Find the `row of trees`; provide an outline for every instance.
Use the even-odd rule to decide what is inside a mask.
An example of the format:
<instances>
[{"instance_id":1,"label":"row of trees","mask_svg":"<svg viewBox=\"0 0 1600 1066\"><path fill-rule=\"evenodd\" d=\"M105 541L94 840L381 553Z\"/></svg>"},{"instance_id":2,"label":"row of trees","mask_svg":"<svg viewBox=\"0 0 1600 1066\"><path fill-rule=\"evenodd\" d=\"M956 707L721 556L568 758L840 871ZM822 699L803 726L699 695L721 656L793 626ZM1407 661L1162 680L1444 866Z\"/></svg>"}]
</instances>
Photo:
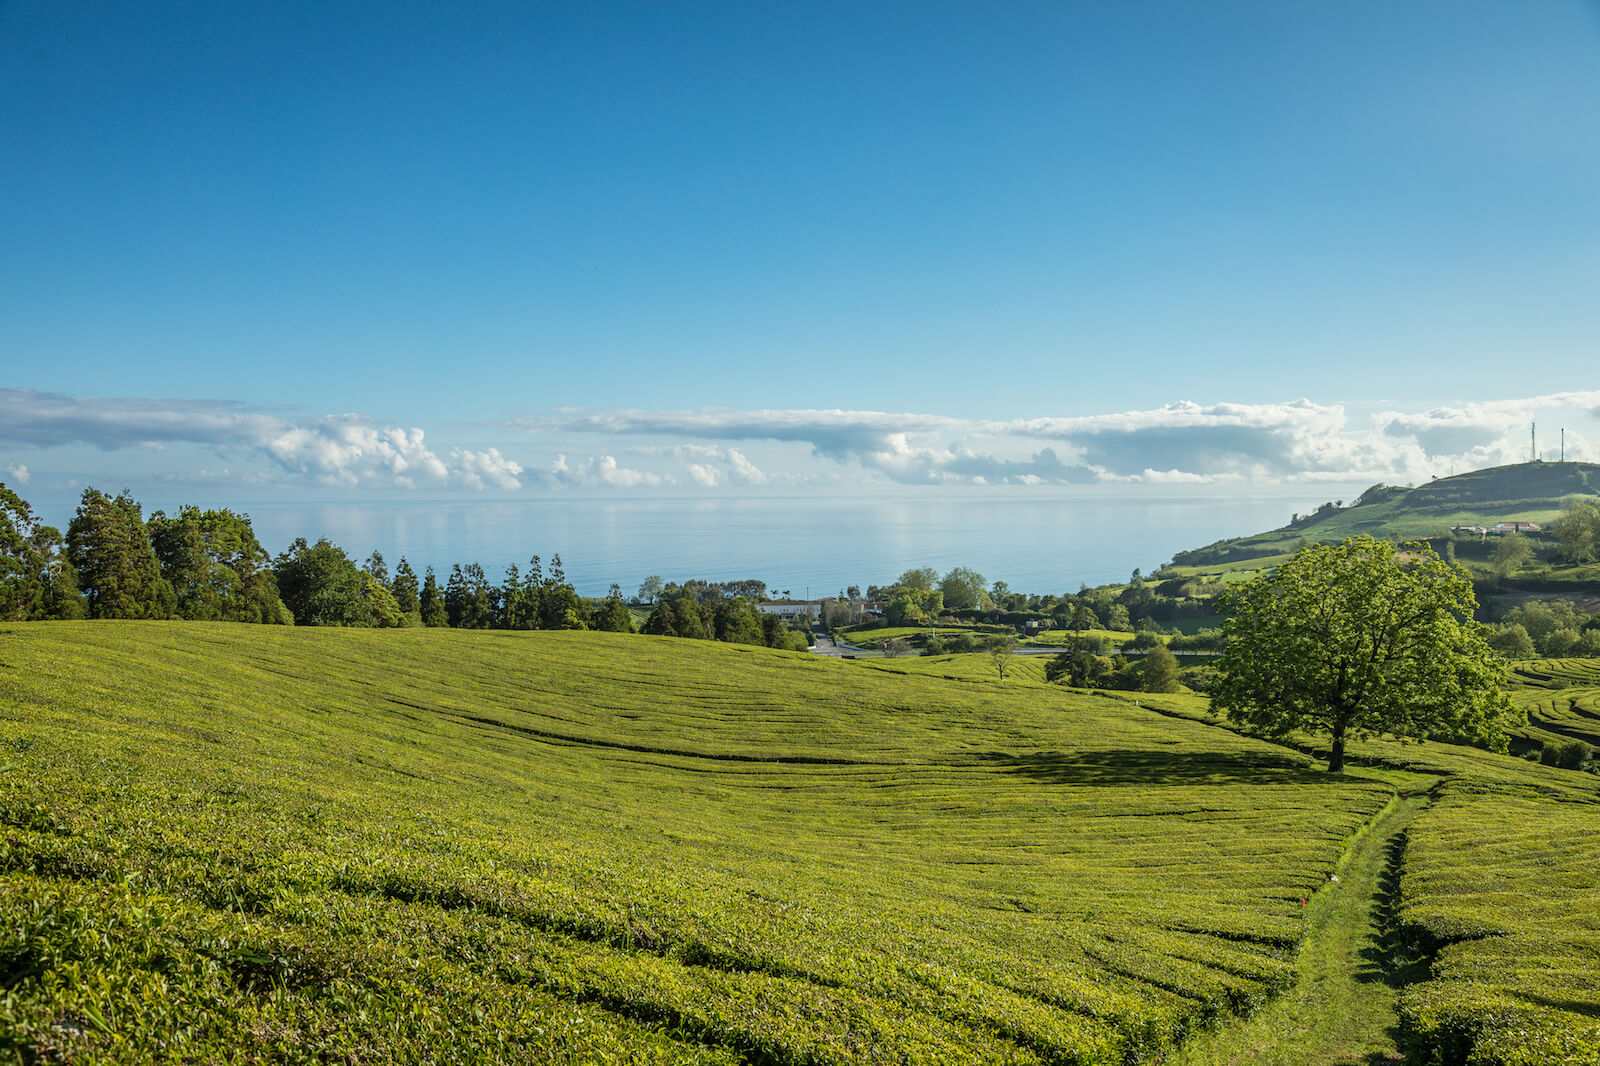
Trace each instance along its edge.
<instances>
[{"instance_id":1,"label":"row of trees","mask_svg":"<svg viewBox=\"0 0 1600 1066\"><path fill-rule=\"evenodd\" d=\"M281 600L267 554L253 535L248 518L226 510L205 511L186 506L174 517L158 511L146 522L137 502L125 491L114 498L93 488L86 489L66 534L39 521L28 504L6 486L0 484L0 616L6 619L153 618L289 623L294 619Z\"/></svg>"},{"instance_id":2,"label":"row of trees","mask_svg":"<svg viewBox=\"0 0 1600 1066\"><path fill-rule=\"evenodd\" d=\"M430 567L421 580L403 557L392 575L378 551L362 567L325 538L312 544L300 537L274 561L256 539L247 515L185 506L173 517L159 510L145 520L140 505L125 491L115 497L87 488L65 535L40 521L25 500L0 483L0 619L144 618L333 626L395 627L413 625L514 629L593 629L633 632L633 618L616 585L599 603L583 599L566 579L557 555L547 574L535 555L526 574L513 564L498 585L490 582L479 564L455 565L443 587Z\"/></svg>"},{"instance_id":3,"label":"row of trees","mask_svg":"<svg viewBox=\"0 0 1600 1066\"><path fill-rule=\"evenodd\" d=\"M792 628L776 615L759 612L749 593L759 594L766 588L762 582L713 583L692 579L681 585L673 583L655 588L655 606L641 628L643 633L799 650L805 650L811 642L805 629Z\"/></svg>"},{"instance_id":4,"label":"row of trees","mask_svg":"<svg viewBox=\"0 0 1600 1066\"><path fill-rule=\"evenodd\" d=\"M1026 621L1037 621L1049 628L1078 630L1100 628L1123 630L1166 627L1176 618L1204 612L1206 606L1192 582L1168 581L1151 586L1136 569L1126 585L1082 588L1075 594L1027 594L1012 591L1003 581L986 586L984 576L969 568L957 566L941 577L932 567L908 570L888 586L868 586L867 599L877 601L887 626L923 626L946 616L1020 626ZM829 623L846 621L841 603L838 619L828 618ZM1206 597L1219 590L1205 590Z\"/></svg>"}]
</instances>

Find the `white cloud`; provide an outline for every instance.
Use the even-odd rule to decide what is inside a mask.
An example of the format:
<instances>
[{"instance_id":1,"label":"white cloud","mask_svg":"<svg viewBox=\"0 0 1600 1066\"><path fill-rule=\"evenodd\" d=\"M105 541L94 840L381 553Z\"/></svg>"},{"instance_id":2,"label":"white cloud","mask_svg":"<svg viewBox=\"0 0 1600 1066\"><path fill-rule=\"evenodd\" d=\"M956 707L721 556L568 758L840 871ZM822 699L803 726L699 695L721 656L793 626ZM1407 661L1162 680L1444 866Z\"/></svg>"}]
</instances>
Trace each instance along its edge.
<instances>
[{"instance_id":1,"label":"white cloud","mask_svg":"<svg viewBox=\"0 0 1600 1066\"><path fill-rule=\"evenodd\" d=\"M26 465L19 463L8 464L4 469L16 482L26 485L29 482L30 474Z\"/></svg>"},{"instance_id":2,"label":"white cloud","mask_svg":"<svg viewBox=\"0 0 1600 1066\"><path fill-rule=\"evenodd\" d=\"M1385 437L1412 442L1430 456L1448 456L1471 466L1499 465L1524 461L1530 457L1530 424L1539 420L1540 412L1589 408L1591 416L1600 417L1600 389L1552 394L1528 398L1514 398L1437 407L1421 413L1382 412L1373 421ZM1566 456L1570 459L1590 460L1596 455L1581 431L1574 427L1565 430ZM1546 422L1540 451L1548 458L1559 454L1562 427Z\"/></svg>"},{"instance_id":3,"label":"white cloud","mask_svg":"<svg viewBox=\"0 0 1600 1066\"><path fill-rule=\"evenodd\" d=\"M324 484L354 486L373 480L388 480L405 489L422 484L442 484L450 478L446 465L426 447L422 429L381 428L354 414L317 419L304 424L288 426L261 445L269 456L287 471L309 475Z\"/></svg>"},{"instance_id":4,"label":"white cloud","mask_svg":"<svg viewBox=\"0 0 1600 1066\"><path fill-rule=\"evenodd\" d=\"M520 476L524 469L520 464L503 456L498 448L492 447L476 452L465 449L452 449L451 458L458 480L468 488L481 489L487 486L508 490L515 490L521 488Z\"/></svg>"},{"instance_id":5,"label":"white cloud","mask_svg":"<svg viewBox=\"0 0 1600 1066\"><path fill-rule=\"evenodd\" d=\"M814 454L902 484L1070 484L1092 482L1196 483L1245 480L1300 481L1419 480L1448 470L1520 461L1527 449L1518 439L1532 413L1545 409L1580 410L1600 404L1600 390L1441 408L1418 414L1386 412L1368 428L1352 424L1345 407L1301 399L1279 403L1173 403L1157 408L1087 416L978 420L919 414L837 410L561 411L548 418L513 423L519 429L706 441L765 441L808 445ZM685 462L690 480L699 485L759 484L773 475L745 469L732 457L743 453L716 444L686 443L662 450ZM1592 454L1581 432L1568 430L1568 458L1585 458Z\"/></svg>"},{"instance_id":6,"label":"white cloud","mask_svg":"<svg viewBox=\"0 0 1600 1066\"><path fill-rule=\"evenodd\" d=\"M1585 432L1600 409L1600 389L1458 404L1417 411L1389 410L1353 418L1344 406L1301 399L1277 403L1190 402L1092 415L979 420L942 415L855 410L564 410L499 426L519 433L522 451L546 447L536 462L512 459L500 440L434 451L421 428L386 425L361 413L292 418L226 401L77 398L22 389L0 389L0 440L30 449L84 443L104 449L164 448L160 478L191 478L203 465L245 483L290 478L324 485L517 491L527 486L626 489L686 486L708 491L856 480L867 484L1044 486L1101 483L1188 484L1214 482L1413 482L1454 471L1520 461L1527 457L1527 422L1539 418L1545 457L1555 457L1559 426L1567 425L1567 457L1596 458ZM173 445L209 448L222 462L212 467ZM19 482L27 471L19 462L6 469ZM593 449L571 444L573 435L595 440Z\"/></svg>"},{"instance_id":7,"label":"white cloud","mask_svg":"<svg viewBox=\"0 0 1600 1066\"><path fill-rule=\"evenodd\" d=\"M727 452L727 460L731 469L729 477L734 483L744 485L758 485L766 483L768 477L739 450L730 448Z\"/></svg>"},{"instance_id":8,"label":"white cloud","mask_svg":"<svg viewBox=\"0 0 1600 1066\"><path fill-rule=\"evenodd\" d=\"M402 488L457 486L518 489L521 466L492 447L480 452L456 448L448 465L427 446L423 429L383 426L360 414L329 415L294 421L225 401L142 398L79 398L25 389L0 389L0 439L38 448L83 442L102 449L141 448L161 449L170 444L187 443L209 447L225 454L247 453L262 456L286 474L330 486L391 485Z\"/></svg>"},{"instance_id":9,"label":"white cloud","mask_svg":"<svg viewBox=\"0 0 1600 1066\"><path fill-rule=\"evenodd\" d=\"M654 487L670 482L659 474L621 467L615 458L609 455L599 455L569 465L566 454L560 454L551 465L550 476L560 484L576 487L606 486L619 488Z\"/></svg>"},{"instance_id":10,"label":"white cloud","mask_svg":"<svg viewBox=\"0 0 1600 1066\"><path fill-rule=\"evenodd\" d=\"M686 469L691 479L697 484L703 487L714 487L720 484L722 480L722 474L720 470L707 464L690 463L686 465Z\"/></svg>"}]
</instances>

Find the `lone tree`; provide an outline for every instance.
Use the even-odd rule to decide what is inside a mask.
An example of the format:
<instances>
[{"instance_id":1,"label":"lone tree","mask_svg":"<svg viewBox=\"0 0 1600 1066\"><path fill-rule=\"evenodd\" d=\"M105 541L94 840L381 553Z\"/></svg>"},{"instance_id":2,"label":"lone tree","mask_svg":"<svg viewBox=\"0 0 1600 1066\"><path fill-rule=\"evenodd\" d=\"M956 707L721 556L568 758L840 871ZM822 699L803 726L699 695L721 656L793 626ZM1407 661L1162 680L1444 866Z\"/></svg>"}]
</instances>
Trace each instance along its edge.
<instances>
[{"instance_id":1,"label":"lone tree","mask_svg":"<svg viewBox=\"0 0 1600 1066\"><path fill-rule=\"evenodd\" d=\"M1267 736L1282 736L1297 728L1327 733L1333 738L1328 771L1343 770L1347 738L1381 734L1418 739L1436 736L1481 742L1503 752L1506 728L1518 715L1500 688L1507 669L1487 645L1483 627L1472 620L1476 604L1470 580L1422 544L1407 544L1401 549L1364 534L1337 545L1317 545L1300 550L1274 574L1238 588L1224 597L1226 646L1216 665L1220 675L1212 702L1232 720Z\"/></svg>"},{"instance_id":2,"label":"lone tree","mask_svg":"<svg viewBox=\"0 0 1600 1066\"><path fill-rule=\"evenodd\" d=\"M1007 671L1011 664L1016 642L1014 637L1001 635L989 638L986 644L998 677L1003 682Z\"/></svg>"}]
</instances>

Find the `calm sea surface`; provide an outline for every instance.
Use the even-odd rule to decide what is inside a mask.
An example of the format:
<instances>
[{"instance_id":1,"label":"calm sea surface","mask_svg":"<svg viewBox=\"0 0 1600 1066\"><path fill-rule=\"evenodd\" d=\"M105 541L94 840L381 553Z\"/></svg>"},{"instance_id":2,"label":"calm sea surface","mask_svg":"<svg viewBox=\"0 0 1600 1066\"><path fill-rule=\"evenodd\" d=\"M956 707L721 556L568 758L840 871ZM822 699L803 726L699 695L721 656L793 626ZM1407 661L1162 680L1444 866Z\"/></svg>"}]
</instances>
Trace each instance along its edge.
<instances>
[{"instance_id":1,"label":"calm sea surface","mask_svg":"<svg viewBox=\"0 0 1600 1066\"><path fill-rule=\"evenodd\" d=\"M669 580L757 578L797 596L834 594L847 585L886 584L907 568L969 566L1022 592L1059 592L1125 578L1134 567L1152 571L1179 550L1279 526L1307 501L1279 496L1271 498L912 499L574 500L242 505L266 550L276 555L297 536L329 538L359 562L377 548L392 566L405 555L419 573L430 564L444 579L453 563L479 562L496 582L509 562L525 568L530 554L561 555L568 577L583 594L601 595L613 581L630 595L650 573Z\"/></svg>"}]
</instances>

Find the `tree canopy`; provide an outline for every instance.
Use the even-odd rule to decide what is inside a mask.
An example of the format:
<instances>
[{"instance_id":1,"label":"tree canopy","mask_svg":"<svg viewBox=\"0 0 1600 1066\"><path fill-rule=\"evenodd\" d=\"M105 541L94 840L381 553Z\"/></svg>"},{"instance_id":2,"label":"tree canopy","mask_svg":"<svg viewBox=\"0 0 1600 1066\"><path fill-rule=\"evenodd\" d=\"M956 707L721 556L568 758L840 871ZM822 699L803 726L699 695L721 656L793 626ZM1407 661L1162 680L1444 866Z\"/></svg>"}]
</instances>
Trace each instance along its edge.
<instances>
[{"instance_id":1,"label":"tree canopy","mask_svg":"<svg viewBox=\"0 0 1600 1066\"><path fill-rule=\"evenodd\" d=\"M56 528L41 524L28 504L0 482L0 621L18 621L33 618L70 619L84 617L88 608L77 586L77 574L66 556L61 535Z\"/></svg>"},{"instance_id":2,"label":"tree canopy","mask_svg":"<svg viewBox=\"0 0 1600 1066\"><path fill-rule=\"evenodd\" d=\"M945 608L951 610L983 608L991 604L983 575L968 567L954 567L946 574L939 585Z\"/></svg>"},{"instance_id":3,"label":"tree canopy","mask_svg":"<svg viewBox=\"0 0 1600 1066\"><path fill-rule=\"evenodd\" d=\"M177 600L170 583L163 578L139 505L126 490L114 498L92 487L85 490L68 531L68 555L88 602L89 613L92 618L168 618L176 612Z\"/></svg>"},{"instance_id":4,"label":"tree canopy","mask_svg":"<svg viewBox=\"0 0 1600 1066\"><path fill-rule=\"evenodd\" d=\"M1569 562L1582 563L1594 561L1600 551L1600 506L1588 501L1579 501L1571 505L1552 525L1552 531L1561 545L1563 553Z\"/></svg>"},{"instance_id":5,"label":"tree canopy","mask_svg":"<svg viewBox=\"0 0 1600 1066\"><path fill-rule=\"evenodd\" d=\"M1500 687L1507 669L1486 644L1484 628L1473 620L1476 603L1470 580L1421 543L1400 549L1364 534L1337 544L1303 548L1272 574L1231 591L1224 598L1226 645L1216 664L1220 675L1212 702L1232 720L1264 735L1281 736L1300 728L1331 736L1330 772L1344 769L1346 739L1387 733L1401 738L1471 740L1504 751L1506 729L1518 716Z\"/></svg>"}]
</instances>

